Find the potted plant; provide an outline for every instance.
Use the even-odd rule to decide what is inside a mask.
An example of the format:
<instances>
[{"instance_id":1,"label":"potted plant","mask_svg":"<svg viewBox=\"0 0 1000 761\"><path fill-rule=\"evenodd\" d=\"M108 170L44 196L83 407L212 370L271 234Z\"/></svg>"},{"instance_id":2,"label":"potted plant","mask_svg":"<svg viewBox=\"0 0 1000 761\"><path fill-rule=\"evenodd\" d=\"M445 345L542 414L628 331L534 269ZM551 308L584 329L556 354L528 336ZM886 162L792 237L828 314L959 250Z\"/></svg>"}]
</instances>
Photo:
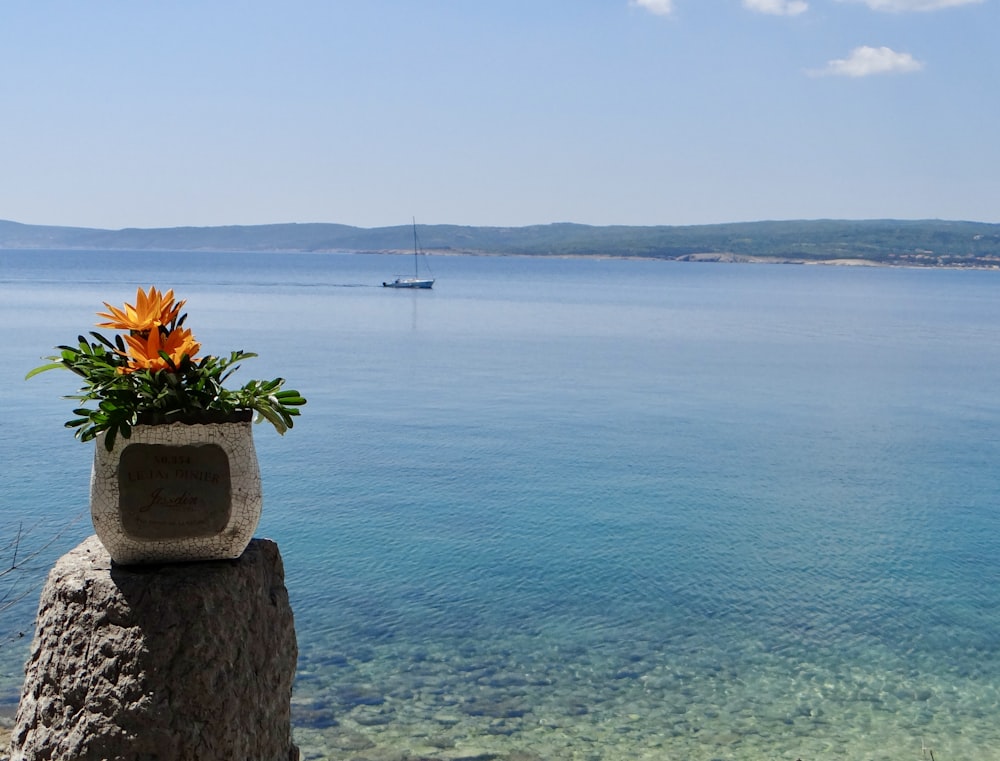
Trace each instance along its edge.
<instances>
[{"instance_id":1,"label":"potted plant","mask_svg":"<svg viewBox=\"0 0 1000 761\"><path fill-rule=\"evenodd\" d=\"M252 380L233 390L222 385L238 368L241 361L258 355L240 350L226 356L200 355L201 346L185 323L184 301L176 301L172 289L163 294L153 286L146 291L139 287L135 302L120 309L106 303L97 327L121 331L110 338L91 330L90 338L80 335L76 346L59 346L60 353L26 377L57 368L68 369L84 379L79 393L68 397L79 403L67 425L81 441L96 441L90 493L91 513L97 535L117 563L135 563L232 558L241 555L258 524L263 500L250 422L253 416L271 423L281 435L289 429L306 401L296 390L283 390L284 379Z\"/></svg>"}]
</instances>

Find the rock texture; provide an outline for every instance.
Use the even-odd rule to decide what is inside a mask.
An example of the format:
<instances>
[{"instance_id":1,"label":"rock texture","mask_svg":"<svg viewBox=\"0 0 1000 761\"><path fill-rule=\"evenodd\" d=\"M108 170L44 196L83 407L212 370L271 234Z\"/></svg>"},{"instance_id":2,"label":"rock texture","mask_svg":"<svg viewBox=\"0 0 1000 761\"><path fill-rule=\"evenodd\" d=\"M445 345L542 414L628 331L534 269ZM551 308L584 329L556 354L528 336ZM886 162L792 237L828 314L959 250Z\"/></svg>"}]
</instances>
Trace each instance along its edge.
<instances>
[{"instance_id":1,"label":"rock texture","mask_svg":"<svg viewBox=\"0 0 1000 761\"><path fill-rule=\"evenodd\" d=\"M156 761L280 761L299 758L291 737L290 699L298 652L278 546L267 540L254 540L238 560L137 567L116 566L95 536L57 561L42 592L36 631L11 741L11 761L46 759Z\"/></svg>"}]
</instances>

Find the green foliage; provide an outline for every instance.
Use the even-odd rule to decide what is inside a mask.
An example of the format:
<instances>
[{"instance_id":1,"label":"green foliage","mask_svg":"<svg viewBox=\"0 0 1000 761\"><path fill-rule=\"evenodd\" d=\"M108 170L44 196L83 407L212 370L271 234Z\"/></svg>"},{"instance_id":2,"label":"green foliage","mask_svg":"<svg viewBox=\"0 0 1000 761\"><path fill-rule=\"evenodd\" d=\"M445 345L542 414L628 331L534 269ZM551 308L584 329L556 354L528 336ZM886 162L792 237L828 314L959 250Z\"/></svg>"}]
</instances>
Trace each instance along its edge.
<instances>
[{"instance_id":1,"label":"green foliage","mask_svg":"<svg viewBox=\"0 0 1000 761\"><path fill-rule=\"evenodd\" d=\"M129 438L134 425L180 422L217 422L244 411L256 411L258 423L267 419L281 435L291 428L306 400L296 390L282 390L285 380L281 378L265 381L252 380L239 389L226 389L223 384L238 368L241 361L258 355L236 350L227 357L208 356L196 361L185 355L177 363L165 352L159 352L167 367L157 370L131 368L121 335L113 342L97 332L90 332L95 341L79 335L77 346L59 346L60 354L46 358L52 361L29 372L27 378L52 369L67 369L84 379L79 394L66 397L78 402L73 418L65 423L82 442L91 440L106 431L105 446L111 450L118 436Z\"/></svg>"},{"instance_id":2,"label":"green foliage","mask_svg":"<svg viewBox=\"0 0 1000 761\"><path fill-rule=\"evenodd\" d=\"M476 254L512 254L542 256L609 256L684 259L700 254L729 255L737 260L816 261L847 259L920 266L1000 266L1000 225L980 222L936 220L841 220L821 219L676 226L595 226L567 223L513 227L481 227L450 225L417 225L424 250ZM195 228L100 230L22 225L0 222L0 248L43 248L64 247L121 250L318 251L409 251L412 247L412 228L408 225L367 229L333 224L289 224Z\"/></svg>"}]
</instances>

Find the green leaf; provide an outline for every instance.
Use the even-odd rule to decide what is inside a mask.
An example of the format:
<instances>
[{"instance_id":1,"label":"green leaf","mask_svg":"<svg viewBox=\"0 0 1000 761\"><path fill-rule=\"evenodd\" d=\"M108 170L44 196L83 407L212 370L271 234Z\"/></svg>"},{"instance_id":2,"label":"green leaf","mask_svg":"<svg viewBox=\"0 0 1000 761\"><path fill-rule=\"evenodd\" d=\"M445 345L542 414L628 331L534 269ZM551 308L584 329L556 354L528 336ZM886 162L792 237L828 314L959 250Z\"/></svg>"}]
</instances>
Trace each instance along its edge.
<instances>
[{"instance_id":1,"label":"green leaf","mask_svg":"<svg viewBox=\"0 0 1000 761\"><path fill-rule=\"evenodd\" d=\"M282 418L274 409L264 405L259 405L256 409L259 415L258 422L261 422L261 418L265 419L272 424L279 434L283 434L287 431L287 426Z\"/></svg>"},{"instance_id":2,"label":"green leaf","mask_svg":"<svg viewBox=\"0 0 1000 761\"><path fill-rule=\"evenodd\" d=\"M279 392L274 395L280 402L282 404L286 406L300 406L306 404L307 400L301 396L299 392L295 390L287 390Z\"/></svg>"},{"instance_id":3,"label":"green leaf","mask_svg":"<svg viewBox=\"0 0 1000 761\"><path fill-rule=\"evenodd\" d=\"M101 334L92 330L90 334L100 342L113 350L115 349L115 345L108 339Z\"/></svg>"},{"instance_id":4,"label":"green leaf","mask_svg":"<svg viewBox=\"0 0 1000 761\"><path fill-rule=\"evenodd\" d=\"M66 367L62 362L52 362L32 369L25 377L25 381L43 372L51 370Z\"/></svg>"}]
</instances>

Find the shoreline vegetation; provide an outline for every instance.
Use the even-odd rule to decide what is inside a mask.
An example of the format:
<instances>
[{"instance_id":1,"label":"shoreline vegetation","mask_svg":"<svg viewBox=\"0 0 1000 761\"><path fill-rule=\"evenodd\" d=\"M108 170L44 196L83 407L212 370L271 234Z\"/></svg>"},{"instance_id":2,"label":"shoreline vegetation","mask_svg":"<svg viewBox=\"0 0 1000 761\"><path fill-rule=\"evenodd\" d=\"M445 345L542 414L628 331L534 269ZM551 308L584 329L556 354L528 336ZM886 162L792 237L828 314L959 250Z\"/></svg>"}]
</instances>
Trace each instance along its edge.
<instances>
[{"instance_id":1,"label":"shoreline vegetation","mask_svg":"<svg viewBox=\"0 0 1000 761\"><path fill-rule=\"evenodd\" d=\"M748 222L687 226L594 226L566 223L517 227L482 227L451 225L416 225L424 252L437 256L533 256L557 258L603 258L728 263L808 264L1000 269L1000 224L941 220L801 220ZM366 228L324 223L295 223L240 226L106 229L33 225L0 220L0 250L147 250L168 251L364 253L395 254L412 252L412 225Z\"/></svg>"}]
</instances>

